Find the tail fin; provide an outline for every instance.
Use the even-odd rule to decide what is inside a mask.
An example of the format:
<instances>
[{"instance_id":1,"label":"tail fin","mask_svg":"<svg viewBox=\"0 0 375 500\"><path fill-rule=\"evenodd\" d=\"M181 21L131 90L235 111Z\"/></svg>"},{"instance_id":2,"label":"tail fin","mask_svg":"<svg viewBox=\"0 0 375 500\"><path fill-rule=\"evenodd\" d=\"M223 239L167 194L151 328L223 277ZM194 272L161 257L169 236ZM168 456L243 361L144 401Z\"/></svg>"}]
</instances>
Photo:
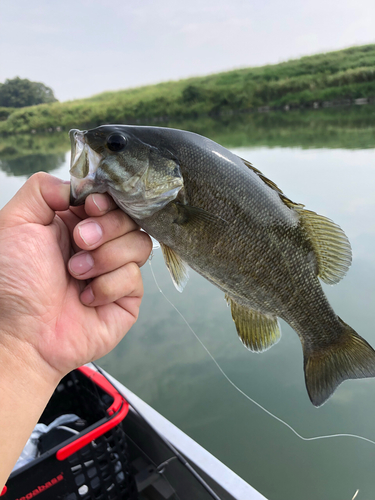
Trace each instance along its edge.
<instances>
[{"instance_id":1,"label":"tail fin","mask_svg":"<svg viewBox=\"0 0 375 500\"><path fill-rule=\"evenodd\" d=\"M346 379L351 379L371 377L375 377L375 352L372 347L349 326L339 318L340 323L342 327L342 335L339 340L327 348L321 350L317 350L305 355L304 360L305 378L306 386L310 399L314 406L321 406L333 393L338 386Z\"/></svg>"}]
</instances>

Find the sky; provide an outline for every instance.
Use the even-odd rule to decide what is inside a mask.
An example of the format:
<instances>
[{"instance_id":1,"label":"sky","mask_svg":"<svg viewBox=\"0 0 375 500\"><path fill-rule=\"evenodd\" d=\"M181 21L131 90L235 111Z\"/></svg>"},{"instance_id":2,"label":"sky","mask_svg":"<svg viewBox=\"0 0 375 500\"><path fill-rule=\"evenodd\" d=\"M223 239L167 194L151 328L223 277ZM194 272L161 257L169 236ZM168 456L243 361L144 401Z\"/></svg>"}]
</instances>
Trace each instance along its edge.
<instances>
[{"instance_id":1,"label":"sky","mask_svg":"<svg viewBox=\"0 0 375 500\"><path fill-rule=\"evenodd\" d=\"M375 0L369 0L111 0L0 0L0 83L17 76L41 82L52 88L57 98L62 101L91 96L107 90L114 90L240 68L280 62L306 55L375 42Z\"/></svg>"}]
</instances>

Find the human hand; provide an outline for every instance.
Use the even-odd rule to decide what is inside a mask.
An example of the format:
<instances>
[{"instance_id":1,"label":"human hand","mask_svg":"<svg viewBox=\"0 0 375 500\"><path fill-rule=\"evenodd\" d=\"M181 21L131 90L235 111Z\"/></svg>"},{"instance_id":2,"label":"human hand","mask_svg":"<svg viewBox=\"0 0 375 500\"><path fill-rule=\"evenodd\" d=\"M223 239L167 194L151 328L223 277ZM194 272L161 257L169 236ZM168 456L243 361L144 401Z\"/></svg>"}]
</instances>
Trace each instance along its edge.
<instances>
[{"instance_id":1,"label":"human hand","mask_svg":"<svg viewBox=\"0 0 375 500\"><path fill-rule=\"evenodd\" d=\"M129 217L116 207L112 199L106 195L89 195L84 207L69 208L69 185L47 174L40 173L31 177L14 197L0 212L0 344L17 358L18 362L51 378L54 384L63 376L74 368L104 355L117 344L137 319L143 291L140 269L149 256L152 246L150 239Z\"/></svg>"}]
</instances>

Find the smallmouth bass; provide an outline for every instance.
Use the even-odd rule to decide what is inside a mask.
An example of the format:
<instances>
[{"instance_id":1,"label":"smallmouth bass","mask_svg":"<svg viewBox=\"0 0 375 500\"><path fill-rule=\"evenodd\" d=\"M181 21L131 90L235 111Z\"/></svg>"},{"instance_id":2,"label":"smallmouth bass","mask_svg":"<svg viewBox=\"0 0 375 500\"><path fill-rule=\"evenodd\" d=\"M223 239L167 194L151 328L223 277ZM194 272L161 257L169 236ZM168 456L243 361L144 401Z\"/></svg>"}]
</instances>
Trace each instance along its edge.
<instances>
[{"instance_id":1,"label":"smallmouth bass","mask_svg":"<svg viewBox=\"0 0 375 500\"><path fill-rule=\"evenodd\" d=\"M72 130L70 134L72 145L71 170L71 205L80 205L90 193L109 193L118 205L148 233L160 242L165 261L177 290L182 291L188 279L188 265L225 293L239 337L247 348L260 353L279 341L281 334L277 317L284 319L298 334L303 348L305 379L308 394L314 406L320 406L329 398L340 383L347 379L375 377L375 352L369 344L335 314L320 285L319 278L329 284L338 283L345 275L351 263L350 243L341 228L329 219L308 210L287 198L277 186L249 163L209 139L190 132L168 128L114 125L106 125L87 131Z\"/></svg>"}]
</instances>

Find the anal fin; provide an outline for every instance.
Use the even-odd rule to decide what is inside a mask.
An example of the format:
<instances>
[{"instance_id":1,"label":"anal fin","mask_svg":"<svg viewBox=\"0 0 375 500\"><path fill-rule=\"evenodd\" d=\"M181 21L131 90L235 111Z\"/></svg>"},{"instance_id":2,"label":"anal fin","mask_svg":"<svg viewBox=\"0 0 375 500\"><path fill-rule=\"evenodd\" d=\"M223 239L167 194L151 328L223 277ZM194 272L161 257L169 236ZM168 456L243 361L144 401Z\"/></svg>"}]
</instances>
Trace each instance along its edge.
<instances>
[{"instance_id":1,"label":"anal fin","mask_svg":"<svg viewBox=\"0 0 375 500\"><path fill-rule=\"evenodd\" d=\"M168 246L162 243L160 243L166 265L171 275L173 283L178 291L182 292L187 282L189 277L187 264L177 255L175 251Z\"/></svg>"},{"instance_id":2,"label":"anal fin","mask_svg":"<svg viewBox=\"0 0 375 500\"><path fill-rule=\"evenodd\" d=\"M278 321L276 316L267 315L238 304L228 296L225 297L229 304L230 302L232 317L235 323L238 335L245 346L253 352L262 352L268 349L279 341L281 336L281 333Z\"/></svg>"}]
</instances>

